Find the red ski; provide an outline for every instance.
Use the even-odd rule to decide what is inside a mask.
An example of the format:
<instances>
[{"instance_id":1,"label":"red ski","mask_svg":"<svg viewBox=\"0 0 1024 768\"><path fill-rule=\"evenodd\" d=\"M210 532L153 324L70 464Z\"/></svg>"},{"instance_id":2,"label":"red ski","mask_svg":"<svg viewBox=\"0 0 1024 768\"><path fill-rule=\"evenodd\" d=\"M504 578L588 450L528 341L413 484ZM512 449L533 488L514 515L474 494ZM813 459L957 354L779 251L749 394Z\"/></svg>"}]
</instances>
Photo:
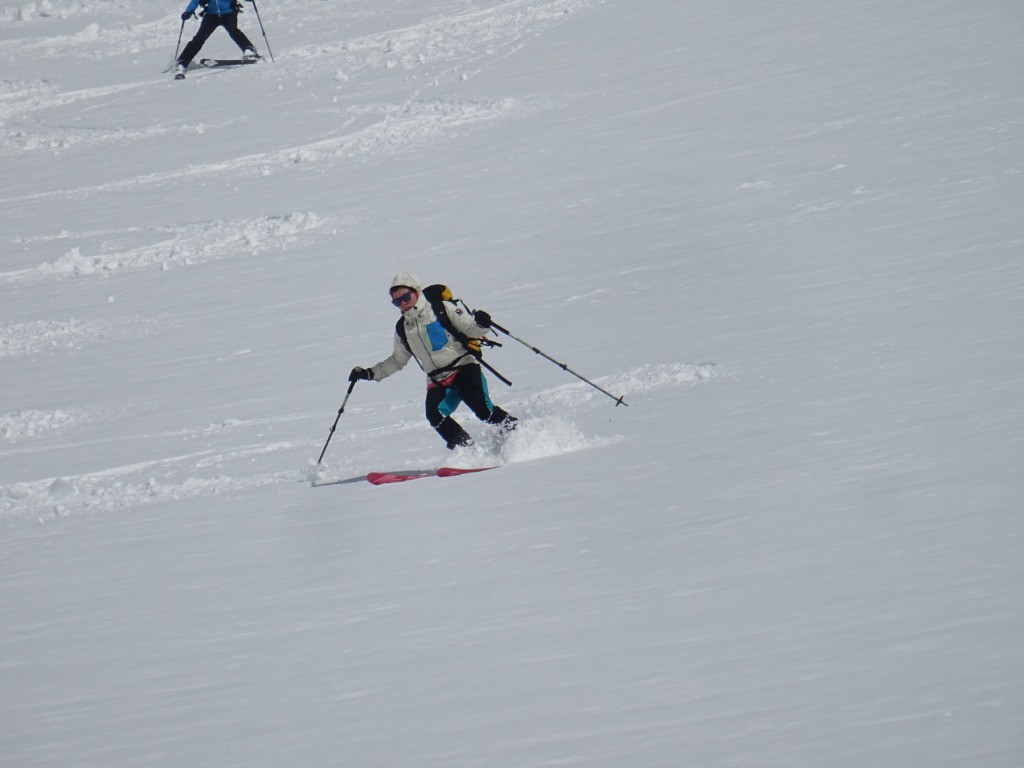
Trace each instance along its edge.
<instances>
[{"instance_id":1,"label":"red ski","mask_svg":"<svg viewBox=\"0 0 1024 768\"><path fill-rule=\"evenodd\" d=\"M462 468L442 467L437 470L435 474L439 477L447 477L480 472L497 468L497 466L490 466L492 467L468 468Z\"/></svg>"},{"instance_id":2,"label":"red ski","mask_svg":"<svg viewBox=\"0 0 1024 768\"><path fill-rule=\"evenodd\" d=\"M366 479L372 484L377 485L403 482L428 477L450 477L465 474L480 472L496 468L498 467L464 468L442 467L436 470L424 470L401 472L371 472L366 475Z\"/></svg>"},{"instance_id":3,"label":"red ski","mask_svg":"<svg viewBox=\"0 0 1024 768\"><path fill-rule=\"evenodd\" d=\"M366 475L366 479L372 484L377 485L402 482L427 477L435 477L435 471L425 470L424 471L404 472L371 472Z\"/></svg>"}]
</instances>

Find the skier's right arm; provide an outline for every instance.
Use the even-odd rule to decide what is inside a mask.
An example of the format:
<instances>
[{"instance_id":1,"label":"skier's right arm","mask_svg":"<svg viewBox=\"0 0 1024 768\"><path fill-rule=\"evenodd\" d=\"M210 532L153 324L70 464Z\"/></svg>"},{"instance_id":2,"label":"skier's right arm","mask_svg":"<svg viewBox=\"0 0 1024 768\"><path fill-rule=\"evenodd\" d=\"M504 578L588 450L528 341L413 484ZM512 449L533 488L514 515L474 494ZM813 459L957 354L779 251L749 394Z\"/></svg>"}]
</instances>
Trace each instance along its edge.
<instances>
[{"instance_id":1,"label":"skier's right arm","mask_svg":"<svg viewBox=\"0 0 1024 768\"><path fill-rule=\"evenodd\" d=\"M405 367L413 355L406 347L396 332L394 338L394 343L392 355L380 362L370 368L373 380L378 381L388 377Z\"/></svg>"},{"instance_id":2,"label":"skier's right arm","mask_svg":"<svg viewBox=\"0 0 1024 768\"><path fill-rule=\"evenodd\" d=\"M193 16L195 11L199 5L199 0L192 0L186 8L181 17L183 21Z\"/></svg>"}]
</instances>

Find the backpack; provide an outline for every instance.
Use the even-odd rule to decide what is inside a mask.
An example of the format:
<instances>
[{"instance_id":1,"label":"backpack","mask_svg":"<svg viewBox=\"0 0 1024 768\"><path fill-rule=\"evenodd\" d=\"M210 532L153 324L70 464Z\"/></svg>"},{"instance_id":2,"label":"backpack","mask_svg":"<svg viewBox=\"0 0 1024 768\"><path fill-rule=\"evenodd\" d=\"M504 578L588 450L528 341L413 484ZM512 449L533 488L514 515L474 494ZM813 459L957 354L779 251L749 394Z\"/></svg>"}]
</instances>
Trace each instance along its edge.
<instances>
[{"instance_id":1,"label":"backpack","mask_svg":"<svg viewBox=\"0 0 1024 768\"><path fill-rule=\"evenodd\" d=\"M511 382L484 361L482 357L482 346L501 346L499 342L483 338L471 338L454 326L447 312L446 303L456 306L457 302L450 288L443 284L431 284L421 289L421 294L429 303L437 320L449 335L463 345L472 356L484 367L505 383L511 386ZM403 318L399 318L396 324L396 333L405 347L411 352L405 330Z\"/></svg>"}]
</instances>

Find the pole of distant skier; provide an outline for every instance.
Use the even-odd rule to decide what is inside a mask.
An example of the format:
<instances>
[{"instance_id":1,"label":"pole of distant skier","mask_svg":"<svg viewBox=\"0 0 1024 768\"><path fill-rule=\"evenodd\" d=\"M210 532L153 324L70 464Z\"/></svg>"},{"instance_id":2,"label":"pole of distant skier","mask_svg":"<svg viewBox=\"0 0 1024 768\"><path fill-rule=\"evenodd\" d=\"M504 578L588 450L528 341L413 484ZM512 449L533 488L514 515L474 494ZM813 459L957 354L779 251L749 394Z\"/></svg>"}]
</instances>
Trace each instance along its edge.
<instances>
[{"instance_id":1,"label":"pole of distant skier","mask_svg":"<svg viewBox=\"0 0 1024 768\"><path fill-rule=\"evenodd\" d=\"M269 55L272 62L274 61L274 58L258 10L256 0L247 0L247 2L251 2L259 24L267 49Z\"/></svg>"},{"instance_id":2,"label":"pole of distant skier","mask_svg":"<svg viewBox=\"0 0 1024 768\"><path fill-rule=\"evenodd\" d=\"M173 67L178 58L183 32L186 21L185 19L182 19L181 26L174 56L174 59L172 60L171 67Z\"/></svg>"},{"instance_id":3,"label":"pole of distant skier","mask_svg":"<svg viewBox=\"0 0 1024 768\"><path fill-rule=\"evenodd\" d=\"M344 412L346 405L355 385L356 381L352 381L349 386L345 397L334 422L330 429L329 434L318 460L317 465L320 465L335 431L341 416Z\"/></svg>"},{"instance_id":4,"label":"pole of distant skier","mask_svg":"<svg viewBox=\"0 0 1024 768\"><path fill-rule=\"evenodd\" d=\"M612 399L616 401L616 407L621 404L628 407L623 398L625 396L616 396L569 368L566 364L555 359L536 347L513 334L505 328L492 320L490 325L497 330L507 335L515 340L556 365Z\"/></svg>"}]
</instances>

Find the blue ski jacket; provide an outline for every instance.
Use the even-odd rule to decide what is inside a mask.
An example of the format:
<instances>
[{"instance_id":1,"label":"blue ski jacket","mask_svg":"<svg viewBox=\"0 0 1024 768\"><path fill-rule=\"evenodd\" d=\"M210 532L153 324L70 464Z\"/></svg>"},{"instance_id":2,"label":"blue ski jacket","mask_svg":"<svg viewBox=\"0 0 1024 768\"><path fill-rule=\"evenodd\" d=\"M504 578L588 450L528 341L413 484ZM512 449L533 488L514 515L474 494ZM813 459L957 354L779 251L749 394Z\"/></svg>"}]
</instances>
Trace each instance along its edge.
<instances>
[{"instance_id":1,"label":"blue ski jacket","mask_svg":"<svg viewBox=\"0 0 1024 768\"><path fill-rule=\"evenodd\" d=\"M218 16L229 15L235 13L235 0L209 0L206 5L205 12L210 15ZM184 13L190 13L195 11L200 5L200 0L191 0Z\"/></svg>"}]
</instances>

